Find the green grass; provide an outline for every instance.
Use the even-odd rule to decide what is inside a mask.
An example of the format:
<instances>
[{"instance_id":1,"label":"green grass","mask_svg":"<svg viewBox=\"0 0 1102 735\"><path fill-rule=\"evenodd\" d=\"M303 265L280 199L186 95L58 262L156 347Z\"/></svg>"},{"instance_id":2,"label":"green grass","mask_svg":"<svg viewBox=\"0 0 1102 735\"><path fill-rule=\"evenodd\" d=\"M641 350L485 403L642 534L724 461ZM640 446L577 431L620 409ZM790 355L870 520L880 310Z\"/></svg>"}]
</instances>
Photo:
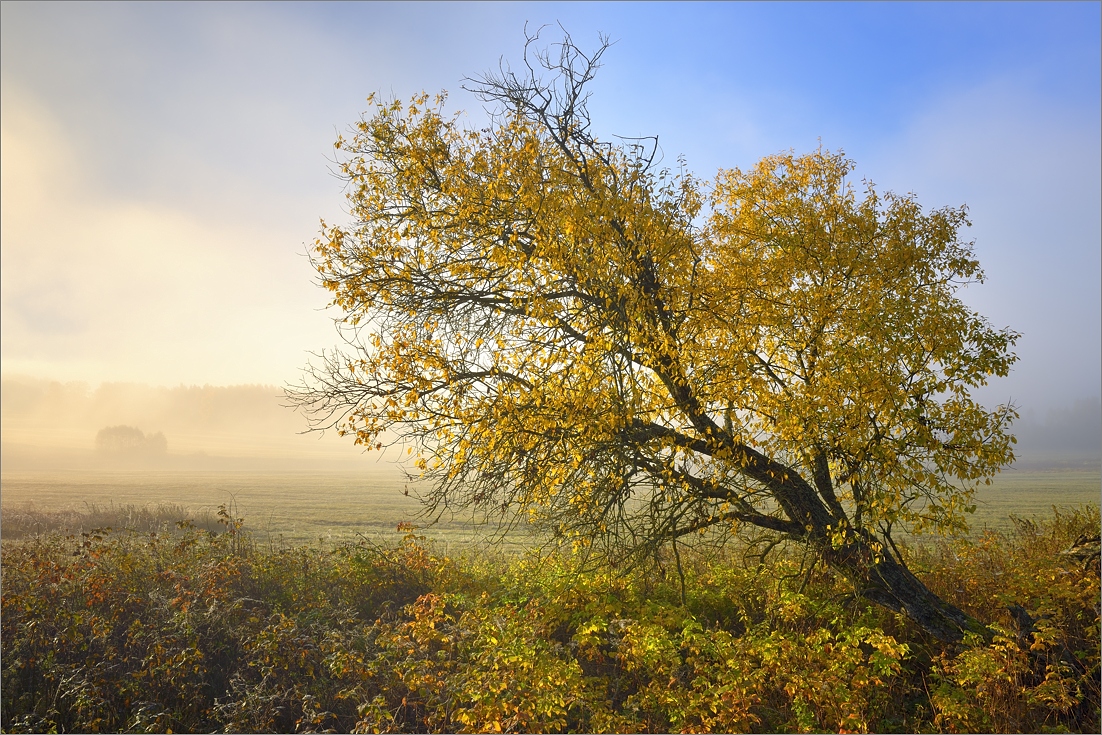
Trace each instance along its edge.
<instances>
[{"instance_id":1,"label":"green grass","mask_svg":"<svg viewBox=\"0 0 1102 735\"><path fill-rule=\"evenodd\" d=\"M275 546L344 541L363 536L370 538L394 538L399 523L414 522L429 539L446 544L468 545L485 537L495 526L475 523L469 515L444 519L432 526L421 514L415 486L407 486L400 480L346 472L291 472L264 474L241 472L6 472L0 476L3 526L0 535L9 540L48 530L80 531L99 526L128 527L153 531L158 525L170 527L182 514L203 524L213 523L219 506L225 504L236 517L242 517L258 543ZM976 495L977 511L972 520L973 531L1009 529L1011 515L1029 518L1049 516L1052 506L1066 508L1099 503L1101 482L1099 469L1007 470Z\"/></svg>"},{"instance_id":2,"label":"green grass","mask_svg":"<svg viewBox=\"0 0 1102 735\"><path fill-rule=\"evenodd\" d=\"M397 524L414 522L428 538L445 543L470 544L485 529L468 518L446 518L435 524L420 516L421 506L412 489L407 497L402 481L382 480L352 473L272 473L134 472L11 472L2 474L3 538L13 539L34 531L37 523L41 530L83 530L98 526L124 527L137 509L144 509L147 516L168 512L199 520L213 517L223 504L237 517L245 518L245 526L261 544L288 545L319 542L340 542L363 536L370 538L398 537ZM162 520L169 525L179 519L165 516Z\"/></svg>"},{"instance_id":3,"label":"green grass","mask_svg":"<svg viewBox=\"0 0 1102 735\"><path fill-rule=\"evenodd\" d=\"M1019 470L1011 468L998 475L991 485L978 490L975 500L977 509L971 520L972 532L977 533L987 528L994 530L1007 530L1011 527L1010 516L1034 519L1049 517L1053 507L1064 508L1099 504L1102 493L1102 474L1098 468L1088 469Z\"/></svg>"}]
</instances>

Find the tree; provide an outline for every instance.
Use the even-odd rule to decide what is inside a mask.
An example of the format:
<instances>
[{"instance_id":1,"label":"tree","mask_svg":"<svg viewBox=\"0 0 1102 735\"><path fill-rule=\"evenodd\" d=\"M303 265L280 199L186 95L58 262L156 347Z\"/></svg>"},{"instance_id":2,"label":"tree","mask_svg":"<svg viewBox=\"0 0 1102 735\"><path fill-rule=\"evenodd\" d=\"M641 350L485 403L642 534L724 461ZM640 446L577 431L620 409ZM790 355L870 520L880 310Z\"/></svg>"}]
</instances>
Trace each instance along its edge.
<instances>
[{"instance_id":1,"label":"tree","mask_svg":"<svg viewBox=\"0 0 1102 735\"><path fill-rule=\"evenodd\" d=\"M750 170L722 170L711 184L659 166L657 139L598 140L591 128L587 88L608 45L588 56L567 38L543 52L528 42L522 74L506 69L475 81L471 89L492 106L491 125L477 131L444 114L444 95L374 105L348 138L338 138L353 224L325 226L313 250L314 265L341 311L350 350L325 354L293 396L320 427L335 428L368 448L402 441L431 489L423 496L432 509L459 507L515 512L575 543L640 554L705 533L753 526L807 544L869 599L906 615L942 640L957 640L977 622L930 592L902 563L892 533L963 528L973 490L1012 460L1009 405L990 412L971 399L969 391L1011 368L1016 333L997 330L955 296L961 286L984 278L971 244L959 238L967 221L964 207L924 212L913 197L878 193L871 183L851 183L852 162L829 150L766 157Z\"/></svg>"},{"instance_id":2,"label":"tree","mask_svg":"<svg viewBox=\"0 0 1102 735\"><path fill-rule=\"evenodd\" d=\"M97 432L95 443L97 451L102 454L119 457L144 457L162 455L167 454L167 441L163 433L144 434L141 430L135 427L124 425L118 425L104 428Z\"/></svg>"}]
</instances>

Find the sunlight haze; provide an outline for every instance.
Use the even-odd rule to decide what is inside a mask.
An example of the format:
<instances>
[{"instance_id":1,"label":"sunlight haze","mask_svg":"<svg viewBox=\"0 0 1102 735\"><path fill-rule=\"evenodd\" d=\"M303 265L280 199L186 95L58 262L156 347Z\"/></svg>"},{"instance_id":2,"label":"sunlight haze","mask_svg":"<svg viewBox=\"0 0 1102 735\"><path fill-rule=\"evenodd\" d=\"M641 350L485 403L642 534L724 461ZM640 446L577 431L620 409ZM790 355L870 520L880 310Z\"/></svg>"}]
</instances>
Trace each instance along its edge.
<instances>
[{"instance_id":1,"label":"sunlight haze","mask_svg":"<svg viewBox=\"0 0 1102 735\"><path fill-rule=\"evenodd\" d=\"M979 393L987 405L1014 401L1038 433L1049 416L1096 412L1102 379L1100 149L1100 7L1097 3L467 4L132 4L6 3L2 7L2 341L5 446L52 443L91 452L96 431L113 422L166 433L170 452L219 452L219 431L235 437L234 453L358 459L350 442L299 440L304 420L278 405L280 387L297 381L311 355L339 342L306 254L322 220L344 219L342 183L332 175L333 139L359 118L370 92L406 99L417 91L449 90L448 110L465 110L471 126L485 120L481 104L461 88L463 79L521 59L525 30L559 22L582 47L596 47L601 32L615 40L593 88L594 126L601 137L658 135L666 166L684 163L702 179L782 150L842 149L881 191L914 192L925 208L967 204L987 283L967 288L962 296L996 325L1021 331L1016 370ZM221 427L170 416L191 389L248 414ZM131 412L98 408L111 384L160 408ZM43 419L48 391L65 391L80 420ZM40 402L18 414L7 393L12 386ZM268 398L233 404L252 385Z\"/></svg>"}]
</instances>

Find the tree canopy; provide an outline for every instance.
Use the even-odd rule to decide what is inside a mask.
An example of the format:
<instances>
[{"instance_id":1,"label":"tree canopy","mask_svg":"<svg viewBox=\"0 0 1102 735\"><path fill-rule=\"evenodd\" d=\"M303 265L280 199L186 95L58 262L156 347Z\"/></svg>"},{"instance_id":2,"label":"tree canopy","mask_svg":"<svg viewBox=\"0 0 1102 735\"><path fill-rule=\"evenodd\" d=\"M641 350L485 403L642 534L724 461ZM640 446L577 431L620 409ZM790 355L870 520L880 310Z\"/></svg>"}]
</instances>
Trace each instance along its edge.
<instances>
[{"instance_id":1,"label":"tree canopy","mask_svg":"<svg viewBox=\"0 0 1102 735\"><path fill-rule=\"evenodd\" d=\"M445 96L418 95L407 103L370 98L371 110L338 145L352 219L348 225L325 225L312 253L322 283L342 311L348 346L313 366L296 398L318 422L375 449L395 440L410 449L431 506L513 511L567 539L631 554L707 533L749 526L808 542L871 599L909 614L941 638L958 639L967 617L930 595L893 555L891 533L963 528L974 489L1012 460L1011 406L988 411L970 395L990 377L1008 374L1016 333L996 328L957 297L962 286L984 280L971 243L961 237L968 222L964 207L924 210L914 196L885 193L853 177L854 165L840 150L767 156L749 170L721 170L711 183L661 165L657 139L599 139L591 128L587 89L607 44L588 56L567 38L543 52L530 45L520 74L505 68L470 87L492 108L491 125L475 130L445 111Z\"/></svg>"}]
</instances>

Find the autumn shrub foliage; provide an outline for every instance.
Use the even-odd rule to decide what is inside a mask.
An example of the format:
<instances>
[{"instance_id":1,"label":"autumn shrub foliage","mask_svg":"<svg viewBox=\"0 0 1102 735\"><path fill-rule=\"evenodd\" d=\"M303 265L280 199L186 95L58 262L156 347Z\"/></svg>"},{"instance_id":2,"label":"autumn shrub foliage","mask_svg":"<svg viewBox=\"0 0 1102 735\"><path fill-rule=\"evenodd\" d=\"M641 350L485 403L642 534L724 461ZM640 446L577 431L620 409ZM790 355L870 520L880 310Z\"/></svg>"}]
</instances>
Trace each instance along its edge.
<instances>
[{"instance_id":1,"label":"autumn shrub foliage","mask_svg":"<svg viewBox=\"0 0 1102 735\"><path fill-rule=\"evenodd\" d=\"M707 552L685 550L630 571L584 567L578 554L544 550L517 557L484 553L451 560L408 530L391 545L360 542L332 548L261 549L242 533L239 520L224 512L221 534L188 526L161 534L103 530L72 536L52 535L3 546L2 728L6 731L332 731L851 732L878 731L1099 731L1099 573L1097 561L1064 553L1082 534L1098 534L1098 510L1090 508L1056 515L1044 523L1019 522L1015 531L905 549L908 563L936 592L987 623L993 633L950 646L930 638L906 619L871 604L797 546Z\"/></svg>"}]
</instances>

